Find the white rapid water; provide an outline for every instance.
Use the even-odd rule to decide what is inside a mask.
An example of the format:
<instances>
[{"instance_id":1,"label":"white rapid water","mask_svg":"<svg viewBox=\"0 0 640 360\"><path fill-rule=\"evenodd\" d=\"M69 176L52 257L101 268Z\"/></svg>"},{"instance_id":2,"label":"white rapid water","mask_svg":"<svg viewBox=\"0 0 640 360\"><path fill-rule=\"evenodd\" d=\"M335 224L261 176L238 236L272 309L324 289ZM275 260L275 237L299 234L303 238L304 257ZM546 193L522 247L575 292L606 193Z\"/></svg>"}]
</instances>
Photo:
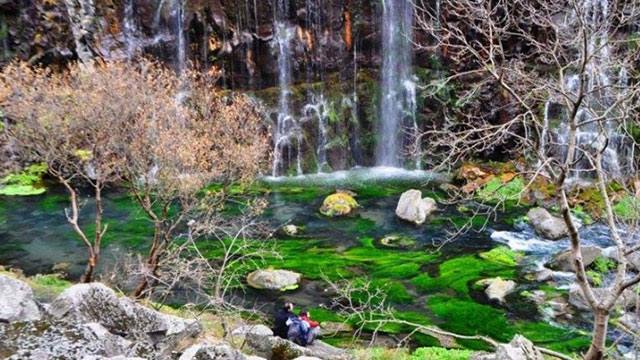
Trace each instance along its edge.
<instances>
[{"instance_id":1,"label":"white rapid water","mask_svg":"<svg viewBox=\"0 0 640 360\"><path fill-rule=\"evenodd\" d=\"M414 18L414 8L411 0L384 0L383 5L382 28L382 42L383 60L381 72L381 97L378 141L376 151L376 165L381 166L391 166L396 167L403 166L405 130L407 123L415 119L415 79L412 69L412 42ZM409 127L414 125L410 122Z\"/></svg>"}]
</instances>

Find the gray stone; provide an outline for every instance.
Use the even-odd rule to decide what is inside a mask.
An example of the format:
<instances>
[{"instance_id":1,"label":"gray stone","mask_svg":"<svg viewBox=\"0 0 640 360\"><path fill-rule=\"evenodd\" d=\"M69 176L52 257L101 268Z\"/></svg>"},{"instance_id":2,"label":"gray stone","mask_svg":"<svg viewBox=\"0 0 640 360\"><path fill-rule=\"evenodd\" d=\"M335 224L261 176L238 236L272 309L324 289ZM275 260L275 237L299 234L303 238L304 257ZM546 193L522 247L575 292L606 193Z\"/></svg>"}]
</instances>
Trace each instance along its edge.
<instances>
[{"instance_id":1,"label":"gray stone","mask_svg":"<svg viewBox=\"0 0 640 360\"><path fill-rule=\"evenodd\" d=\"M99 283L75 285L65 290L50 306L48 310L51 316L55 319L78 324L97 323L106 329L110 333L124 337L135 343L152 346L159 357L168 356L176 347L180 343L186 339L195 337L201 330L199 323L194 320L188 320L158 312L144 307L125 297L119 299L113 290Z\"/></svg>"},{"instance_id":2,"label":"gray stone","mask_svg":"<svg viewBox=\"0 0 640 360\"><path fill-rule=\"evenodd\" d=\"M280 291L293 290L297 288L301 280L301 275L293 271L277 269L279 270L268 269L266 270L257 270L251 273L247 277L247 283L252 287L257 289L278 290Z\"/></svg>"},{"instance_id":3,"label":"gray stone","mask_svg":"<svg viewBox=\"0 0 640 360\"><path fill-rule=\"evenodd\" d=\"M547 265L548 267L555 270L567 272L574 272L573 259L572 249L570 249L561 252L555 255L551 261ZM583 262L585 267L587 267L593 263L598 257L602 255L602 249L598 247L594 246L585 246L581 248Z\"/></svg>"},{"instance_id":4,"label":"gray stone","mask_svg":"<svg viewBox=\"0 0 640 360\"><path fill-rule=\"evenodd\" d=\"M226 343L217 343L215 344L206 343L202 344L197 344L190 347L184 351L178 360L246 360L250 359L246 355L235 349Z\"/></svg>"},{"instance_id":5,"label":"gray stone","mask_svg":"<svg viewBox=\"0 0 640 360\"><path fill-rule=\"evenodd\" d=\"M575 308L580 310L591 311L591 309L584 297L580 288L577 284L572 284L569 289L569 297L568 302ZM620 296L616 301L616 305L621 306L624 310L634 308L639 296L634 291L627 289ZM593 288L592 290L596 299L602 299L611 293L611 288Z\"/></svg>"},{"instance_id":6,"label":"gray stone","mask_svg":"<svg viewBox=\"0 0 640 360\"><path fill-rule=\"evenodd\" d=\"M495 360L545 360L539 349L535 348L532 342L520 335L516 335L509 344L500 344L496 349L495 356Z\"/></svg>"},{"instance_id":7,"label":"gray stone","mask_svg":"<svg viewBox=\"0 0 640 360\"><path fill-rule=\"evenodd\" d=\"M417 225L423 224L431 213L437 209L437 205L435 200L430 198L422 198L422 194L420 190L411 189L402 194L398 202L395 212L398 217L402 219L413 223Z\"/></svg>"},{"instance_id":8,"label":"gray stone","mask_svg":"<svg viewBox=\"0 0 640 360\"><path fill-rule=\"evenodd\" d=\"M4 275L0 275L0 322L31 321L38 320L42 317L40 311L34 299L32 290L25 282Z\"/></svg>"},{"instance_id":9,"label":"gray stone","mask_svg":"<svg viewBox=\"0 0 640 360\"><path fill-rule=\"evenodd\" d=\"M527 216L530 222L537 234L547 239L554 240L558 240L568 235L568 229L563 219L553 216L545 208L533 208L528 211Z\"/></svg>"},{"instance_id":10,"label":"gray stone","mask_svg":"<svg viewBox=\"0 0 640 360\"><path fill-rule=\"evenodd\" d=\"M312 345L304 347L298 345L290 341L274 336L262 336L249 334L246 338L246 346L256 355L269 359L273 357L274 353L281 354L287 354L287 358L294 358L304 356L310 356L325 360L343 360L352 359L352 356L348 354L345 350L334 347L319 340L315 340Z\"/></svg>"},{"instance_id":11,"label":"gray stone","mask_svg":"<svg viewBox=\"0 0 640 360\"><path fill-rule=\"evenodd\" d=\"M244 325L237 328L233 330L231 334L234 336L245 336L248 334L252 334L262 336L274 336L273 332L270 328L266 326L261 324L255 325Z\"/></svg>"}]
</instances>

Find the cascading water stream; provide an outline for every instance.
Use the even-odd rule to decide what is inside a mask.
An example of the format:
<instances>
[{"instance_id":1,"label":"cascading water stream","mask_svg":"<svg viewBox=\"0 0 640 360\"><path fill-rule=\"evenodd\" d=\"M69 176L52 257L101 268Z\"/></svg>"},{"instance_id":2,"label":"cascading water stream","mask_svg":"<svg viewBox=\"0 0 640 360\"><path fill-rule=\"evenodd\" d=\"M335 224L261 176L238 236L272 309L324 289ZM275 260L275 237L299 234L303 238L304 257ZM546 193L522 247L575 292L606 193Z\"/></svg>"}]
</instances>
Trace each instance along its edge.
<instances>
[{"instance_id":1,"label":"cascading water stream","mask_svg":"<svg viewBox=\"0 0 640 360\"><path fill-rule=\"evenodd\" d=\"M181 76L186 68L186 44L184 30L184 0L174 0L173 5L173 15L175 18L175 23L176 45L176 65L178 74Z\"/></svg>"},{"instance_id":2,"label":"cascading water stream","mask_svg":"<svg viewBox=\"0 0 640 360\"><path fill-rule=\"evenodd\" d=\"M382 97L380 107L380 120L378 141L376 151L376 164L380 166L402 166L403 155L404 129L408 121L415 119L415 91L414 78L412 70L412 43L414 16L414 9L411 0L384 0L383 5L382 28L382 45L383 57L381 87Z\"/></svg>"},{"instance_id":3,"label":"cascading water stream","mask_svg":"<svg viewBox=\"0 0 640 360\"><path fill-rule=\"evenodd\" d=\"M272 176L278 176L285 170L286 160L291 161L295 151L296 163L296 171L298 175L302 175L302 156L301 152L302 148L302 132L297 122L292 113L290 106L291 99L292 67L292 54L291 43L295 34L295 28L291 26L285 21L277 21L275 24L275 44L277 52L278 73L278 77L280 92L279 96L277 120L273 138L274 144L274 156L272 170Z\"/></svg>"},{"instance_id":4,"label":"cascading water stream","mask_svg":"<svg viewBox=\"0 0 640 360\"><path fill-rule=\"evenodd\" d=\"M625 135L621 134L617 128L620 120L615 118L619 112L614 106L616 97L623 96L628 84L628 74L623 65L616 76L613 72L615 67L611 60L610 41L608 31L608 13L610 4L608 0L585 0L582 4L582 12L585 16L589 28L596 29L588 40L587 49L590 59L586 65L585 77L581 79L577 73L567 76L563 85L566 93L577 95L581 86L586 90L583 105L577 110L576 119L578 126L576 137L577 156L579 160L572 175L570 181L579 181L592 176L593 165L585 154L596 150L602 152L602 167L608 177L617 178L633 172L633 149ZM557 137L561 157L565 158L567 154L569 124L565 119L560 126ZM541 150L547 145L547 128L549 127L550 107L554 99L550 98L545 105L544 126L540 141ZM578 20L575 12L566 25L573 26ZM606 110L608 118L603 121L593 121Z\"/></svg>"},{"instance_id":5,"label":"cascading water stream","mask_svg":"<svg viewBox=\"0 0 640 360\"><path fill-rule=\"evenodd\" d=\"M124 6L123 31L126 46L127 58L132 59L135 55L136 51L138 47L137 37L137 28L135 20L134 7L133 0L126 0Z\"/></svg>"}]
</instances>

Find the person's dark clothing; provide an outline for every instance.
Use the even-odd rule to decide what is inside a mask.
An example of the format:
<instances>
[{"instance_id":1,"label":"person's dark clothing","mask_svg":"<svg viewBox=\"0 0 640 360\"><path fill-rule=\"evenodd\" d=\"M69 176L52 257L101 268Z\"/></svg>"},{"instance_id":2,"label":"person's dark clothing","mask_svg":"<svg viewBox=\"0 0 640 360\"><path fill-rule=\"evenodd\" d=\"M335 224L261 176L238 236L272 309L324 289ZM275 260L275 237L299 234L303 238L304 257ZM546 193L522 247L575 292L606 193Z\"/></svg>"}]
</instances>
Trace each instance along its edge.
<instances>
[{"instance_id":1,"label":"person's dark clothing","mask_svg":"<svg viewBox=\"0 0 640 360\"><path fill-rule=\"evenodd\" d=\"M287 339L288 333L288 325L286 324L287 320L291 317L297 316L291 311L287 309L280 309L277 313L275 319L274 328L273 330L275 335L285 339Z\"/></svg>"}]
</instances>

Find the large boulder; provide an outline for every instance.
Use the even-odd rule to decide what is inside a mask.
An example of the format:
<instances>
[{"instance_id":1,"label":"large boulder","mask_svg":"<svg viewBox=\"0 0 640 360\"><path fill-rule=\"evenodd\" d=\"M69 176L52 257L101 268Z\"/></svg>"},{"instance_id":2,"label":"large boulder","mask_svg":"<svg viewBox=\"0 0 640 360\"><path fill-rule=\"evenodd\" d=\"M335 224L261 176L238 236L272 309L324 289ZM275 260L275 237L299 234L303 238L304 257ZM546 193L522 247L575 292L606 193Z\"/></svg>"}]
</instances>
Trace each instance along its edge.
<instances>
[{"instance_id":1,"label":"large boulder","mask_svg":"<svg viewBox=\"0 0 640 360\"><path fill-rule=\"evenodd\" d=\"M536 233L544 238L552 240L558 240L568 235L568 229L563 219L553 216L545 208L533 208L528 211L527 216Z\"/></svg>"},{"instance_id":2,"label":"large boulder","mask_svg":"<svg viewBox=\"0 0 640 360\"><path fill-rule=\"evenodd\" d=\"M420 190L411 189L402 194L398 202L395 212L398 217L402 219L413 223L417 225L423 224L431 213L437 209L437 205L435 200L427 197L423 199L422 194Z\"/></svg>"},{"instance_id":3,"label":"large boulder","mask_svg":"<svg viewBox=\"0 0 640 360\"><path fill-rule=\"evenodd\" d=\"M41 319L41 313L34 299L32 290L25 282L4 275L0 275L0 322L32 321Z\"/></svg>"},{"instance_id":4,"label":"large boulder","mask_svg":"<svg viewBox=\"0 0 640 360\"><path fill-rule=\"evenodd\" d=\"M513 292L516 287L516 282L511 280L504 280L499 277L495 277L497 278L492 278L480 280L475 284L485 287L485 293L490 300L495 300L501 303L504 303L505 297L509 294Z\"/></svg>"},{"instance_id":5,"label":"large boulder","mask_svg":"<svg viewBox=\"0 0 640 360\"><path fill-rule=\"evenodd\" d=\"M247 277L247 284L253 288L260 289L284 291L297 289L301 280L301 274L292 271L277 269L278 270L270 269L264 270L257 270L250 273Z\"/></svg>"},{"instance_id":6,"label":"large boulder","mask_svg":"<svg viewBox=\"0 0 640 360\"><path fill-rule=\"evenodd\" d=\"M355 199L354 200L353 194L345 191L339 191L335 193L326 197L320 209L320 211L323 215L331 217L342 216L347 215L353 212L359 205Z\"/></svg>"},{"instance_id":7,"label":"large boulder","mask_svg":"<svg viewBox=\"0 0 640 360\"><path fill-rule=\"evenodd\" d=\"M122 356L126 358L133 357L152 358L154 353L153 344L135 343L120 335L113 334L101 325L96 323L79 324L58 320L48 319L21 323L0 324L0 353L12 360L25 359L85 359L89 358L100 359Z\"/></svg>"},{"instance_id":8,"label":"large boulder","mask_svg":"<svg viewBox=\"0 0 640 360\"><path fill-rule=\"evenodd\" d=\"M555 255L547 265L550 268L554 270L568 272L574 272L574 268L573 263L574 259L572 250L570 249L561 252ZM602 249L598 247L594 246L585 246L581 248L583 262L585 267L587 267L593 263L596 259L602 255Z\"/></svg>"},{"instance_id":9,"label":"large boulder","mask_svg":"<svg viewBox=\"0 0 640 360\"><path fill-rule=\"evenodd\" d=\"M75 285L65 290L50 306L48 311L53 319L76 324L87 324L96 323L106 330L103 335L116 335L134 343L136 347L152 347L157 357L168 357L180 343L199 334L201 330L199 323L194 320L188 320L154 311L138 304L126 297L118 298L113 290L99 283Z\"/></svg>"}]
</instances>

